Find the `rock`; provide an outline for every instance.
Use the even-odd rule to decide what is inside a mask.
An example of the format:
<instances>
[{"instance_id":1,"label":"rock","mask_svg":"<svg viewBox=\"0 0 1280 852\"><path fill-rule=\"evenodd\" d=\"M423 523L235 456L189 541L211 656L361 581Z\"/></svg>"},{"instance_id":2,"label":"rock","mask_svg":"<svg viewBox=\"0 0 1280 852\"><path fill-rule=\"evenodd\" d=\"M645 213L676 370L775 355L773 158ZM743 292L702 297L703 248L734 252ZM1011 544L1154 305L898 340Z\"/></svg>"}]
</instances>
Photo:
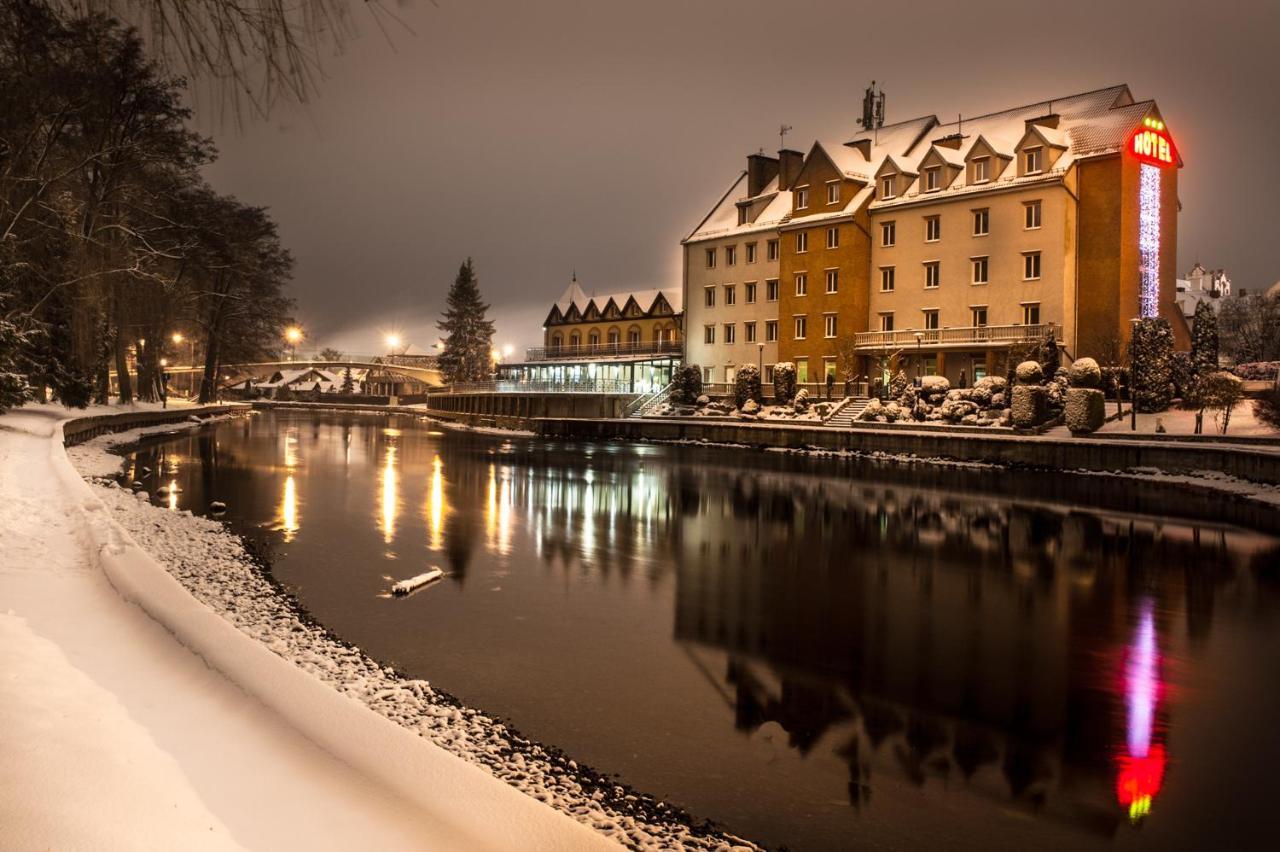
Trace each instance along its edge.
<instances>
[{"instance_id":1,"label":"rock","mask_svg":"<svg viewBox=\"0 0 1280 852\"><path fill-rule=\"evenodd\" d=\"M961 424L967 426L975 426L979 425L979 418L974 414L969 414L961 418Z\"/></svg>"},{"instance_id":2,"label":"rock","mask_svg":"<svg viewBox=\"0 0 1280 852\"><path fill-rule=\"evenodd\" d=\"M702 394L696 398L695 403L698 407L704 407L710 403L710 398L706 394Z\"/></svg>"},{"instance_id":3,"label":"rock","mask_svg":"<svg viewBox=\"0 0 1280 852\"><path fill-rule=\"evenodd\" d=\"M1020 428L1031 428L1047 420L1047 394L1045 388L1035 385L1020 384L1014 388L1011 408L1013 425ZM1019 368L1019 373L1026 363L1034 364L1038 373L1039 365L1034 362L1025 362Z\"/></svg>"},{"instance_id":4,"label":"rock","mask_svg":"<svg viewBox=\"0 0 1280 852\"><path fill-rule=\"evenodd\" d=\"M141 501L149 501L149 496L148 492L144 491L134 491L134 497Z\"/></svg>"},{"instance_id":5,"label":"rock","mask_svg":"<svg viewBox=\"0 0 1280 852\"><path fill-rule=\"evenodd\" d=\"M223 501L210 501L209 508L212 513L224 513L227 507Z\"/></svg>"},{"instance_id":6,"label":"rock","mask_svg":"<svg viewBox=\"0 0 1280 852\"><path fill-rule=\"evenodd\" d=\"M140 481L133 481L130 486L135 489L143 488L143 483Z\"/></svg>"},{"instance_id":7,"label":"rock","mask_svg":"<svg viewBox=\"0 0 1280 852\"><path fill-rule=\"evenodd\" d=\"M974 389L984 389L994 393L1003 391L1006 387L1006 379L1002 376L987 376L977 380L974 385Z\"/></svg>"},{"instance_id":8,"label":"rock","mask_svg":"<svg viewBox=\"0 0 1280 852\"><path fill-rule=\"evenodd\" d=\"M994 392L991 396L990 403L992 407L999 408L1004 408L1006 405L1006 394L1003 392Z\"/></svg>"},{"instance_id":9,"label":"rock","mask_svg":"<svg viewBox=\"0 0 1280 852\"><path fill-rule=\"evenodd\" d=\"M759 403L752 399L747 399L740 409L743 414L753 416L759 413L761 407Z\"/></svg>"},{"instance_id":10,"label":"rock","mask_svg":"<svg viewBox=\"0 0 1280 852\"><path fill-rule=\"evenodd\" d=\"M1016 367L1015 375L1019 385L1040 385L1044 380L1043 369L1038 362L1029 360L1021 363Z\"/></svg>"},{"instance_id":11,"label":"rock","mask_svg":"<svg viewBox=\"0 0 1280 852\"><path fill-rule=\"evenodd\" d=\"M1094 432L1102 426L1105 421L1105 398L1102 391L1093 388L1073 387L1066 392L1064 411L1065 422L1072 434L1086 434Z\"/></svg>"},{"instance_id":12,"label":"rock","mask_svg":"<svg viewBox=\"0 0 1280 852\"><path fill-rule=\"evenodd\" d=\"M859 419L863 421L874 421L882 412L882 404L879 399L873 398L859 416Z\"/></svg>"}]
</instances>

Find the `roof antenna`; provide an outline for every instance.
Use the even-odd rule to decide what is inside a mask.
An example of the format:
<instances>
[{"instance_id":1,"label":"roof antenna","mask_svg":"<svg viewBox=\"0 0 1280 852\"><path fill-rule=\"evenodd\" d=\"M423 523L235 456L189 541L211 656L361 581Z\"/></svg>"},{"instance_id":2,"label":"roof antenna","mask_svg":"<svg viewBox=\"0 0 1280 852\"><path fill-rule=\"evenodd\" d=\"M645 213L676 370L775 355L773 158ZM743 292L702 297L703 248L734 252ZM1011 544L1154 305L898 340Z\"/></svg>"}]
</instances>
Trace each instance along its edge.
<instances>
[{"instance_id":1,"label":"roof antenna","mask_svg":"<svg viewBox=\"0 0 1280 852\"><path fill-rule=\"evenodd\" d=\"M870 86L864 91L863 113L858 123L865 129L873 130L874 143L878 145L878 129L883 126L885 119L885 96L883 91L876 91L876 81L872 80Z\"/></svg>"},{"instance_id":2,"label":"roof antenna","mask_svg":"<svg viewBox=\"0 0 1280 852\"><path fill-rule=\"evenodd\" d=\"M786 134L792 131L793 127L789 125L782 124L779 131L780 139L780 149L785 149L785 138Z\"/></svg>"}]
</instances>

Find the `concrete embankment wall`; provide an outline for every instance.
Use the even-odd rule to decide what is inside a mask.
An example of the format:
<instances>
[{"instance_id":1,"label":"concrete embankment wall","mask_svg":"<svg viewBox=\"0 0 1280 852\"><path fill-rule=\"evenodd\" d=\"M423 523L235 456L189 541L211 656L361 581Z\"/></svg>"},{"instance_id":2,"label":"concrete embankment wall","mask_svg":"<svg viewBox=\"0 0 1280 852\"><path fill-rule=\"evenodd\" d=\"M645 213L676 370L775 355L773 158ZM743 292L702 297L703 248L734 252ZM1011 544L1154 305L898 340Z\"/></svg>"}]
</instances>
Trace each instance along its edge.
<instances>
[{"instance_id":1,"label":"concrete embankment wall","mask_svg":"<svg viewBox=\"0 0 1280 852\"><path fill-rule=\"evenodd\" d=\"M195 407L166 409L151 411L125 412L82 417L67 421L63 428L65 445L72 446L109 432L116 432L167 424L180 424L194 417L201 420L240 412L247 413L250 409L245 405L207 405Z\"/></svg>"},{"instance_id":2,"label":"concrete embankment wall","mask_svg":"<svg viewBox=\"0 0 1280 852\"><path fill-rule=\"evenodd\" d=\"M943 432L900 429L851 430L790 425L685 422L664 420L619 419L605 420L546 418L533 421L532 430L543 436L582 439L605 439L689 441L903 455L1066 470L1121 471L1147 468L1170 472L1216 471L1241 479L1273 485L1280 484L1280 447L1234 447L1220 444L1109 439L1102 437L1076 438Z\"/></svg>"},{"instance_id":3,"label":"concrete embankment wall","mask_svg":"<svg viewBox=\"0 0 1280 852\"><path fill-rule=\"evenodd\" d=\"M457 394L430 394L426 405L431 411L449 414L521 419L544 418L618 418L624 416L626 407L635 397L629 394L582 393L461 393Z\"/></svg>"}]
</instances>

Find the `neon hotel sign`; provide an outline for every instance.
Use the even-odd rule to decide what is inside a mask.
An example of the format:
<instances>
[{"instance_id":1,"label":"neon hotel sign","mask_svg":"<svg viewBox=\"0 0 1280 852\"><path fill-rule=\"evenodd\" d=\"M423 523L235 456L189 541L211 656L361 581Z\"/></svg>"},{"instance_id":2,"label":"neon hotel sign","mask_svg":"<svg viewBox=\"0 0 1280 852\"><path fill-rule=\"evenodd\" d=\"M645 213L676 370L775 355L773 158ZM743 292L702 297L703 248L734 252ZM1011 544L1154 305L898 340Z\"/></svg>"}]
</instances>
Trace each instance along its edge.
<instances>
[{"instance_id":1,"label":"neon hotel sign","mask_svg":"<svg viewBox=\"0 0 1280 852\"><path fill-rule=\"evenodd\" d=\"M1134 133L1129 144L1129 150L1141 162L1160 167L1172 167L1176 165L1177 159L1176 149L1161 120L1148 117L1144 119L1143 126Z\"/></svg>"},{"instance_id":2,"label":"neon hotel sign","mask_svg":"<svg viewBox=\"0 0 1280 852\"><path fill-rule=\"evenodd\" d=\"M1175 167L1177 163L1176 149L1162 120L1148 116L1131 137L1127 150L1139 161L1139 225L1140 317L1152 318L1159 316L1159 297L1161 186L1160 170Z\"/></svg>"}]
</instances>

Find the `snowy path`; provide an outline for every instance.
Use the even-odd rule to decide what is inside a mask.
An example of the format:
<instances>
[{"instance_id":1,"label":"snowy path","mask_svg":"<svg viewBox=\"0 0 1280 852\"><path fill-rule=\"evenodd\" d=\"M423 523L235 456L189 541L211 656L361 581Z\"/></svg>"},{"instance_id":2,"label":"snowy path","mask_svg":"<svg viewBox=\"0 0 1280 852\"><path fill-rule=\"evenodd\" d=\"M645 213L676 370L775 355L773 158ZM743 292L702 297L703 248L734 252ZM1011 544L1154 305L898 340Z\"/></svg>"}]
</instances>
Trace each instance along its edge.
<instances>
[{"instance_id":1,"label":"snowy path","mask_svg":"<svg viewBox=\"0 0 1280 852\"><path fill-rule=\"evenodd\" d=\"M432 813L387 791L313 743L192 653L142 610L121 598L92 559L83 498L70 494L55 470L53 453L63 452L50 437L57 420L49 412L19 411L0 418L0 766L0 815L5 849L456 849L496 848L495 832L471 831L466 820ZM546 807L548 831L534 845L594 845L598 837Z\"/></svg>"}]
</instances>

